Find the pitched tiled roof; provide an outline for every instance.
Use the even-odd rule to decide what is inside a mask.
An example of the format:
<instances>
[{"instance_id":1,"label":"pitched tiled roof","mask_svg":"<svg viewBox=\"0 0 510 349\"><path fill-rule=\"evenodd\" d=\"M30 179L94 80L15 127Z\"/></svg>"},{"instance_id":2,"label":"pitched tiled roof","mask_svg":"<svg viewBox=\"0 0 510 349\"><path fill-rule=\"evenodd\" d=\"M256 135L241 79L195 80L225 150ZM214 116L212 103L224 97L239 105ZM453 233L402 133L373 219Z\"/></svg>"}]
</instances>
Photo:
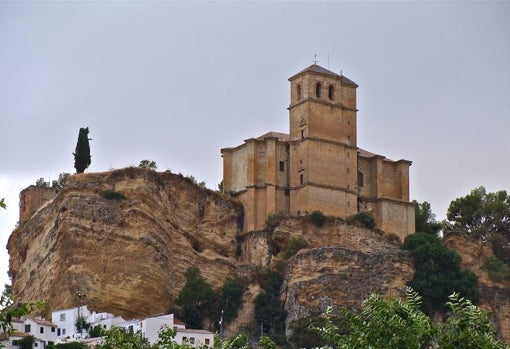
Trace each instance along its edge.
<instances>
[{"instance_id":1,"label":"pitched tiled roof","mask_svg":"<svg viewBox=\"0 0 510 349\"><path fill-rule=\"evenodd\" d=\"M353 87L358 87L358 85L354 82L346 77L342 75L340 75L322 67L316 64L313 64L288 79L291 80L300 75L304 74L308 72L324 75L326 75L341 79L344 84L355 86Z\"/></svg>"},{"instance_id":2,"label":"pitched tiled roof","mask_svg":"<svg viewBox=\"0 0 510 349\"><path fill-rule=\"evenodd\" d=\"M45 320L41 319L33 318L31 318L29 319L40 325L44 325L52 327L56 327L58 326L54 324L50 321Z\"/></svg>"}]
</instances>

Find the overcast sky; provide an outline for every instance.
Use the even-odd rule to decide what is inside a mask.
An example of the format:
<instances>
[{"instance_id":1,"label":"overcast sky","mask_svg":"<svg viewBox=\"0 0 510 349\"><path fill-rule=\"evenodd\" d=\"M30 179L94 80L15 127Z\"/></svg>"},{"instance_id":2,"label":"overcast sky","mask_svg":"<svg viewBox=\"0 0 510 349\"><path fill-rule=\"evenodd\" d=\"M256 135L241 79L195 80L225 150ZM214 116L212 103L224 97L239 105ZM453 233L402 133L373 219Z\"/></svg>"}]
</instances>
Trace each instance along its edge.
<instances>
[{"instance_id":1,"label":"overcast sky","mask_svg":"<svg viewBox=\"0 0 510 349\"><path fill-rule=\"evenodd\" d=\"M358 84L358 147L395 159L411 159L411 199L430 202L439 220L443 219L450 201L483 184L489 191L510 190L510 2L268 2L256 3L234 2L0 2L0 198L5 197L9 210L0 212L0 283L6 284L8 259L4 246L18 219L18 192L43 176L46 180L56 179L61 172L74 172L72 156L80 127L90 127L92 163L88 171L94 172L134 165L147 158L156 161L160 170L192 175L215 190L222 177L221 148L240 145L245 139L271 131L288 132L289 77L311 64L316 53L319 65L346 76Z\"/></svg>"}]
</instances>

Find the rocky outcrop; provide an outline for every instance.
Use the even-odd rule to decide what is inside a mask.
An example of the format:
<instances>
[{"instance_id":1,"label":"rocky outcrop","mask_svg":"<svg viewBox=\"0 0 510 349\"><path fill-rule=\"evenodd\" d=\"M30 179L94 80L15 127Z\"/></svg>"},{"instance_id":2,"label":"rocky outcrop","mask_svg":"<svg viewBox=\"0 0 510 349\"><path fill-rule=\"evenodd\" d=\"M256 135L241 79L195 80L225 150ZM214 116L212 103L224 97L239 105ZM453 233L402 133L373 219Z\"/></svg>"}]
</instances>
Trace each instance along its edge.
<instances>
[{"instance_id":1,"label":"rocky outcrop","mask_svg":"<svg viewBox=\"0 0 510 349\"><path fill-rule=\"evenodd\" d=\"M73 175L69 178L64 190L12 233L7 245L10 255L10 273L13 279L13 291L20 301L45 300L49 309L72 307L77 304L77 292L86 293L89 307L129 317L166 312L185 282L183 273L191 264L199 267L204 277L215 287L220 287L227 276L231 275L236 266L237 235L240 231L242 212L240 205L227 200L219 194L193 184L189 179L166 172L161 173L137 167L103 173ZM125 195L124 200L108 200L100 194L107 189Z\"/></svg>"},{"instance_id":2,"label":"rocky outcrop","mask_svg":"<svg viewBox=\"0 0 510 349\"><path fill-rule=\"evenodd\" d=\"M127 168L103 173L82 174L70 176L63 191L40 208L11 234L7 245L10 256L10 273L13 279L13 292L20 301L45 301L49 311L78 305L77 293L86 293L89 308L113 313L129 318L166 312L172 305L185 282L183 273L191 265L197 266L207 281L217 290L227 277L237 274L251 280L261 269L283 265L284 277L281 298L288 315L287 324L303 316L326 309L330 304L357 307L371 291L393 296L403 294L406 282L412 278L414 272L411 256L400 248L393 235L384 235L340 219L329 218L324 226L318 227L307 217L280 217L279 223L269 231L242 233L243 211L241 205L220 194L197 185L191 180L180 175L137 168ZM479 277L482 307L495 312L496 325L506 339L510 341L510 284L490 281L482 266L491 249L483 243L470 241L458 236L448 236L446 244L460 253L464 265ZM262 288L252 281L243 299L243 306L236 321L226 326L227 334L255 327L253 301ZM283 252L294 237L304 240L309 245L289 259L283 260ZM108 199L105 191L125 195L125 200Z\"/></svg>"}]
</instances>

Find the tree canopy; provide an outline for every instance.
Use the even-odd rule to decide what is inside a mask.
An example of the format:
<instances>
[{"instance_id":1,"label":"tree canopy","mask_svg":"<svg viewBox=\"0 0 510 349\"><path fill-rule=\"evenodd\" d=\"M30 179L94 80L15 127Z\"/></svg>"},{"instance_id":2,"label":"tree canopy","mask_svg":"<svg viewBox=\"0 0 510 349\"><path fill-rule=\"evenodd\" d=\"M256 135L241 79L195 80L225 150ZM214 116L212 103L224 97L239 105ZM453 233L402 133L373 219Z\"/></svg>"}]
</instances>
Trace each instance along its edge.
<instances>
[{"instance_id":1,"label":"tree canopy","mask_svg":"<svg viewBox=\"0 0 510 349\"><path fill-rule=\"evenodd\" d=\"M333 348L344 349L366 349L409 348L426 349L431 348L454 349L502 349L509 348L498 337L490 318L485 312L473 305L470 301L455 294L450 295L445 305L449 310L449 315L444 323L435 323L424 313L420 310L421 296L408 287L405 300L395 297L386 298L377 294L372 294L364 301L360 312L355 312L342 307L339 311L345 320L344 326L338 327L331 319L333 315L331 308L326 312L324 325L312 328L315 332L319 333L326 341L333 344L323 347L329 349Z\"/></svg>"},{"instance_id":2,"label":"tree canopy","mask_svg":"<svg viewBox=\"0 0 510 349\"><path fill-rule=\"evenodd\" d=\"M76 170L76 173L82 173L88 168L91 163L91 159L89 141L88 135L89 131L88 127L86 128L80 128L77 143L74 154L74 166Z\"/></svg>"},{"instance_id":3,"label":"tree canopy","mask_svg":"<svg viewBox=\"0 0 510 349\"><path fill-rule=\"evenodd\" d=\"M178 296L176 303L182 307L181 318L190 328L195 328L199 329L203 328L203 321L206 316L211 316L214 312L214 304L216 300L216 295L212 289L211 285L204 279L197 267L193 266L189 268L185 272L186 283Z\"/></svg>"},{"instance_id":4,"label":"tree canopy","mask_svg":"<svg viewBox=\"0 0 510 349\"><path fill-rule=\"evenodd\" d=\"M157 163L154 161L145 159L145 160L140 161L138 167L151 169L156 170L157 168Z\"/></svg>"},{"instance_id":5,"label":"tree canopy","mask_svg":"<svg viewBox=\"0 0 510 349\"><path fill-rule=\"evenodd\" d=\"M415 231L429 234L433 235L437 235L441 227L441 223L436 221L434 212L432 213L430 204L426 201L420 203L415 200L412 201L415 205Z\"/></svg>"},{"instance_id":6,"label":"tree canopy","mask_svg":"<svg viewBox=\"0 0 510 349\"><path fill-rule=\"evenodd\" d=\"M442 240L435 236L424 233L416 233L406 237L402 245L402 249L413 251L414 264L416 270L412 280L407 284L423 296L423 301L424 309L428 312L439 311L443 312L447 310L444 305L450 295L454 292L458 292L475 303L479 300L479 293L477 289L477 278L472 272L465 270L461 270L460 265L461 259L459 255L456 251L448 249Z\"/></svg>"},{"instance_id":7,"label":"tree canopy","mask_svg":"<svg viewBox=\"0 0 510 349\"><path fill-rule=\"evenodd\" d=\"M447 218L451 223L448 230L452 231L460 231L468 237L487 239L492 234L497 234L510 235L510 197L505 190L501 190L494 193L487 192L483 186L473 189L468 195L453 200L450 204L447 213Z\"/></svg>"}]
</instances>

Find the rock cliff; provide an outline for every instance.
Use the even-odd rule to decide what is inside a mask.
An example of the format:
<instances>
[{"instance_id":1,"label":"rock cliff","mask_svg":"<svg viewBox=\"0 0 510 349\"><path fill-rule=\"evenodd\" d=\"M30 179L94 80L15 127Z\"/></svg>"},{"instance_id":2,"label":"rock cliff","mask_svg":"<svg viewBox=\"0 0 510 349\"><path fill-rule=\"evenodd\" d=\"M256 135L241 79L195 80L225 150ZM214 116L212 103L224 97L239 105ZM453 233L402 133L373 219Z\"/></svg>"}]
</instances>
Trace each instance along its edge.
<instances>
[{"instance_id":1,"label":"rock cliff","mask_svg":"<svg viewBox=\"0 0 510 349\"><path fill-rule=\"evenodd\" d=\"M213 288L220 288L227 276L237 274L249 277L258 270L284 262L284 281L280 297L288 313L287 324L310 313L323 310L329 305L355 306L371 292L393 295L402 294L407 280L411 279L414 271L411 257L392 238L338 219L329 219L323 227L316 227L309 217L285 217L272 230L246 233L242 232L243 212L239 204L218 193L199 186L181 175L138 168L127 168L103 173L82 174L70 176L64 189L53 199L45 204L12 233L7 245L10 255L10 273L13 279L13 292L20 301L44 300L50 310L76 306L78 292L86 294L89 308L114 313L129 318L165 312L173 303L184 284L184 271L191 265L196 265ZM461 253L464 265L479 275L482 307L496 311L497 324L506 339L510 341L510 287L505 284L496 284L490 281L481 266L490 249L456 236L447 238L447 244ZM253 301L261 288L254 283L248 287L237 321L227 326L227 335L253 324ZM283 260L281 252L292 238L302 238L309 245L287 261ZM123 194L126 198L119 200L107 199L106 191Z\"/></svg>"}]
</instances>

